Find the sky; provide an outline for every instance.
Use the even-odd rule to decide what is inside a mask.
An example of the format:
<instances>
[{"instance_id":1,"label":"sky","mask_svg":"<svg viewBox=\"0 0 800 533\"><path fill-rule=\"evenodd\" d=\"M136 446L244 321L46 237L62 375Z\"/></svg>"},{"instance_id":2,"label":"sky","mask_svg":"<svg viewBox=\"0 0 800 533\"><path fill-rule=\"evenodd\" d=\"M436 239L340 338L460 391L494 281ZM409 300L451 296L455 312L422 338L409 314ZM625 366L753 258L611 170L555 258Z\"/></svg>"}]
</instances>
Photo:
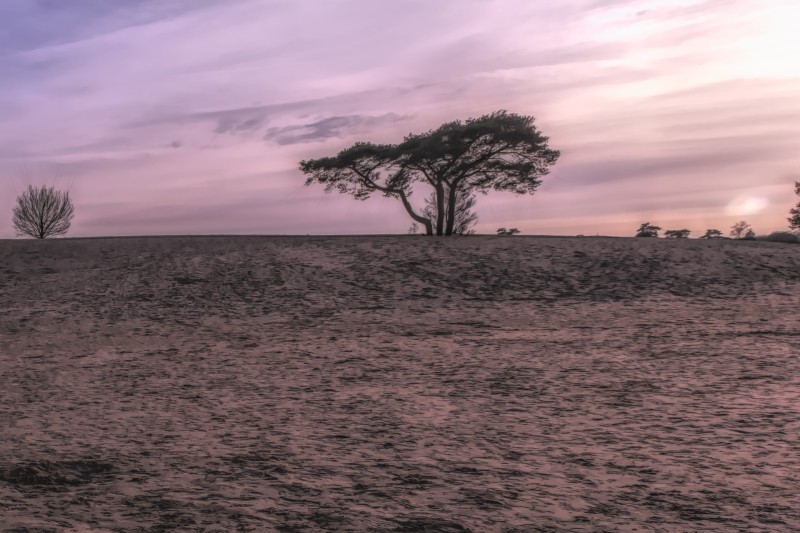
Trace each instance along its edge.
<instances>
[{"instance_id":1,"label":"sky","mask_svg":"<svg viewBox=\"0 0 800 533\"><path fill-rule=\"evenodd\" d=\"M451 121L502 110L531 116L561 158L532 197L500 192L478 197L478 233L492 233L499 227L517 227L525 234L631 235L646 220L667 229L689 228L696 237L710 227L726 230L736 221L746 219L759 234L786 229L788 210L798 201L792 185L800 176L800 3L793 0L114 0L2 0L0 8L0 212L0 238L14 238L11 214L16 196L30 184L69 189L77 210L69 236L172 234L344 234L405 233L412 223L399 201L380 197L360 201L305 184L298 161L334 154L358 141L393 142Z\"/></svg>"}]
</instances>

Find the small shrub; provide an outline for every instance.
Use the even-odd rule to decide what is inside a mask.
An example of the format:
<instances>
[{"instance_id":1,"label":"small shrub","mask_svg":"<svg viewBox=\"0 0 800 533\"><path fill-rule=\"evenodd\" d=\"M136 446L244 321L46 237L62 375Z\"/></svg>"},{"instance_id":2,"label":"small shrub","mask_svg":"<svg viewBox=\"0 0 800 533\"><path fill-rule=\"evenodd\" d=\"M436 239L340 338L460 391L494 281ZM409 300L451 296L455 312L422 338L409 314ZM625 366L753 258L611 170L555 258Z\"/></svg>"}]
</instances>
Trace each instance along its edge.
<instances>
[{"instance_id":1,"label":"small shrub","mask_svg":"<svg viewBox=\"0 0 800 533\"><path fill-rule=\"evenodd\" d=\"M791 243L800 243L800 238L795 234L791 232L785 231L777 231L770 234L763 239L770 242Z\"/></svg>"}]
</instances>

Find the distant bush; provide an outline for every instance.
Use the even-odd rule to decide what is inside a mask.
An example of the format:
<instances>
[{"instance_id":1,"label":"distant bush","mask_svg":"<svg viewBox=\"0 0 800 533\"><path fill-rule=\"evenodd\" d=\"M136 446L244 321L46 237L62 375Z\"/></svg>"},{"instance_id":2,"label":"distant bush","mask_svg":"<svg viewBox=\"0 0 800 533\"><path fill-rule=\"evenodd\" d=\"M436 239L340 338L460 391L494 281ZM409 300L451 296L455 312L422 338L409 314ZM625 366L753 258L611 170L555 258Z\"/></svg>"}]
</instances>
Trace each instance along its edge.
<instances>
[{"instance_id":1,"label":"distant bush","mask_svg":"<svg viewBox=\"0 0 800 533\"><path fill-rule=\"evenodd\" d=\"M647 237L658 238L658 231L661 230L661 227L645 222L640 225L635 236L638 237Z\"/></svg>"},{"instance_id":2,"label":"distant bush","mask_svg":"<svg viewBox=\"0 0 800 533\"><path fill-rule=\"evenodd\" d=\"M512 236L512 235L520 233L520 230L516 228L512 228L508 229L504 228L498 228L497 233L499 235L503 235Z\"/></svg>"},{"instance_id":3,"label":"distant bush","mask_svg":"<svg viewBox=\"0 0 800 533\"><path fill-rule=\"evenodd\" d=\"M777 231L761 238L766 241L772 242L789 243L800 243L800 238L798 235L788 231Z\"/></svg>"},{"instance_id":4,"label":"distant bush","mask_svg":"<svg viewBox=\"0 0 800 533\"><path fill-rule=\"evenodd\" d=\"M715 239L724 238L722 237L722 233L720 230L716 229L707 229L705 234L700 237L702 239Z\"/></svg>"},{"instance_id":5,"label":"distant bush","mask_svg":"<svg viewBox=\"0 0 800 533\"><path fill-rule=\"evenodd\" d=\"M67 191L60 191L48 186L35 187L31 185L17 198L17 205L13 210L13 225L18 235L24 235L39 239L43 239L53 236L65 235L71 226L71 221L74 215L74 206Z\"/></svg>"},{"instance_id":6,"label":"distant bush","mask_svg":"<svg viewBox=\"0 0 800 533\"><path fill-rule=\"evenodd\" d=\"M679 239L683 239L688 238L691 232L689 229L681 229L679 230L666 230L664 235L668 238Z\"/></svg>"}]
</instances>

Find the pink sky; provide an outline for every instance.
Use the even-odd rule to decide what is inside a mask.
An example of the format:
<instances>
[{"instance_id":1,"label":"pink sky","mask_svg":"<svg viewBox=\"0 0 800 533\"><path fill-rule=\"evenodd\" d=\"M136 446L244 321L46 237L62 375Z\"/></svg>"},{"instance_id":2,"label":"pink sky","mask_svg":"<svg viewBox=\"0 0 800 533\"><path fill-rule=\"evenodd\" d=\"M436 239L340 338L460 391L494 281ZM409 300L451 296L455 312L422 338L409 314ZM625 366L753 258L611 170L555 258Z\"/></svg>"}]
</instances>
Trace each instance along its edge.
<instances>
[{"instance_id":1,"label":"pink sky","mask_svg":"<svg viewBox=\"0 0 800 533\"><path fill-rule=\"evenodd\" d=\"M117 3L89 0L52 5L25 0L5 0L0 7L0 109L0 213L6 213L0 238L14 237L10 216L15 197L29 183L47 183L70 189L77 208L71 236L228 233L277 234L405 233L411 222L397 200L374 198L365 202L303 186L304 177L296 168L301 159L331 155L359 140L399 142L405 134L501 109L537 117L537 124L563 156L535 196L496 194L478 197L479 233L515 225L525 234L588 234L629 235L645 220L666 228L692 228L695 237L711 226L726 230L737 220L747 219L759 234L786 228L788 211L797 201L792 184L800 175L800 34L796 29L800 6L795 0L564 0L552 3L527 0L331 0L196 0L139 0Z\"/></svg>"}]
</instances>

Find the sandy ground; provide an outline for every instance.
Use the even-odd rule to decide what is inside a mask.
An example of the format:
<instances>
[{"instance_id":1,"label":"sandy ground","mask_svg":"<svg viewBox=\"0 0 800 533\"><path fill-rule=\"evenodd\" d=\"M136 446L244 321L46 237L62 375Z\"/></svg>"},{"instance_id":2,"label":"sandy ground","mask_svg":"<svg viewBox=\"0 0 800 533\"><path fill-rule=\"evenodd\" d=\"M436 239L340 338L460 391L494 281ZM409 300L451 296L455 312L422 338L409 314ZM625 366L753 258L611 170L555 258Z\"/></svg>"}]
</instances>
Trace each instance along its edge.
<instances>
[{"instance_id":1,"label":"sandy ground","mask_svg":"<svg viewBox=\"0 0 800 533\"><path fill-rule=\"evenodd\" d=\"M0 531L427 531L800 531L800 246L761 242L587 238L470 237L446 239L404 237L182 237L0 241Z\"/></svg>"}]
</instances>

